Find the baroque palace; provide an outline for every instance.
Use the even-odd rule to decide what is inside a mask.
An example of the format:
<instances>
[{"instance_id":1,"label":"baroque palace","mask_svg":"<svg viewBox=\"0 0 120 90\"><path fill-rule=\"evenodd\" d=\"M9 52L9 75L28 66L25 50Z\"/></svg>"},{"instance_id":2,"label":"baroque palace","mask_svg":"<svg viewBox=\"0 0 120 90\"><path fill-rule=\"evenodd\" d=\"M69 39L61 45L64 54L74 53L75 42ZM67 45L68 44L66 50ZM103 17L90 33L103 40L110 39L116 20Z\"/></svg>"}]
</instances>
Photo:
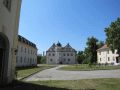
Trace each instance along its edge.
<instances>
[{"instance_id":1,"label":"baroque palace","mask_svg":"<svg viewBox=\"0 0 120 90\"><path fill-rule=\"evenodd\" d=\"M35 44L23 37L19 35L18 36L18 50L16 60L16 67L20 67L33 66L37 66L37 48Z\"/></svg>"},{"instance_id":2,"label":"baroque palace","mask_svg":"<svg viewBox=\"0 0 120 90\"><path fill-rule=\"evenodd\" d=\"M62 45L59 41L56 45L55 42L46 52L47 65L48 64L75 64L76 62L76 50L71 47L69 43L64 47L62 47Z\"/></svg>"}]
</instances>

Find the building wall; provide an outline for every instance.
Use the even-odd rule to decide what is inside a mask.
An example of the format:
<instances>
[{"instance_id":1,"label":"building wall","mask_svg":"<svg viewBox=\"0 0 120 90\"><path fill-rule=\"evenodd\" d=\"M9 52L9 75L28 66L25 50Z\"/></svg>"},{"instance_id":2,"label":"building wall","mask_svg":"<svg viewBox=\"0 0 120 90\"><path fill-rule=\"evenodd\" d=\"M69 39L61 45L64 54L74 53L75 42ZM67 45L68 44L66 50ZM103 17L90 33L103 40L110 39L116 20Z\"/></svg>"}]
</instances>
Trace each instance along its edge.
<instances>
[{"instance_id":1,"label":"building wall","mask_svg":"<svg viewBox=\"0 0 120 90\"><path fill-rule=\"evenodd\" d=\"M113 52L109 49L107 49L103 50L97 51L98 61L98 63L104 63L102 64L108 63L112 63L116 64L117 62L116 61L116 57L118 57L118 55L117 53L116 55L117 51L116 49L114 53L111 53Z\"/></svg>"},{"instance_id":2,"label":"building wall","mask_svg":"<svg viewBox=\"0 0 120 90\"><path fill-rule=\"evenodd\" d=\"M3 82L7 82L8 83L12 81L14 79L15 75L15 67L16 61L15 63L16 59L15 51L17 48L17 43L18 45L17 41L18 31L19 22L20 8L21 4L21 0L11 0L10 6L11 4L11 8L10 10L2 3L6 0L0 0L0 31L1 35L2 35L6 36L8 40L9 46L6 51L8 52L8 59L6 59L7 63L4 65L5 67L5 75L2 76L4 76L3 78ZM8 66L5 66L6 64Z\"/></svg>"},{"instance_id":3,"label":"building wall","mask_svg":"<svg viewBox=\"0 0 120 90\"><path fill-rule=\"evenodd\" d=\"M47 60L47 64L60 64L61 61L62 63L63 64L75 64L75 54L77 53L73 52L47 52L46 54ZM71 56L71 54L72 54L72 55Z\"/></svg>"},{"instance_id":4,"label":"building wall","mask_svg":"<svg viewBox=\"0 0 120 90\"><path fill-rule=\"evenodd\" d=\"M18 44L18 50L16 62L16 67L20 67L31 66L36 66L37 64L37 48L35 48L31 46L19 41Z\"/></svg>"}]
</instances>

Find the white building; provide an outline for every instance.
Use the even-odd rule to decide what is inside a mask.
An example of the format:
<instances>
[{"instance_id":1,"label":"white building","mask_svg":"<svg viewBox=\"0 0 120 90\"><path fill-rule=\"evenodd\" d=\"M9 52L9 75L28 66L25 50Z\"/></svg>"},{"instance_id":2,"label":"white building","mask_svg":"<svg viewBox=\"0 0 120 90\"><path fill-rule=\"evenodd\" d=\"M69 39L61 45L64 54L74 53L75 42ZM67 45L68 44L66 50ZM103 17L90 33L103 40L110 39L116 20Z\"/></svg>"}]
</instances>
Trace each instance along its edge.
<instances>
[{"instance_id":1,"label":"white building","mask_svg":"<svg viewBox=\"0 0 120 90\"><path fill-rule=\"evenodd\" d=\"M37 49L36 45L25 38L19 35L18 38L18 49L16 61L16 67L20 67L33 66L37 66Z\"/></svg>"},{"instance_id":2,"label":"white building","mask_svg":"<svg viewBox=\"0 0 120 90\"><path fill-rule=\"evenodd\" d=\"M15 75L15 71L16 57L16 52L18 39L17 41L18 34L19 18L20 12L21 0L0 0L0 84L4 84L9 83L14 79Z\"/></svg>"},{"instance_id":3,"label":"white building","mask_svg":"<svg viewBox=\"0 0 120 90\"><path fill-rule=\"evenodd\" d=\"M76 57L75 59L76 55L76 50L74 49L68 44L64 47L62 47L61 43L58 42L56 45L54 43L46 52L47 65L48 64L75 64L76 62Z\"/></svg>"},{"instance_id":4,"label":"white building","mask_svg":"<svg viewBox=\"0 0 120 90\"><path fill-rule=\"evenodd\" d=\"M104 63L112 64L116 64L120 63L120 60L118 58L119 55L117 54L117 50L115 50L114 54L107 45L102 46L100 49L97 50L97 58L98 58L97 62L101 64L106 64Z\"/></svg>"}]
</instances>

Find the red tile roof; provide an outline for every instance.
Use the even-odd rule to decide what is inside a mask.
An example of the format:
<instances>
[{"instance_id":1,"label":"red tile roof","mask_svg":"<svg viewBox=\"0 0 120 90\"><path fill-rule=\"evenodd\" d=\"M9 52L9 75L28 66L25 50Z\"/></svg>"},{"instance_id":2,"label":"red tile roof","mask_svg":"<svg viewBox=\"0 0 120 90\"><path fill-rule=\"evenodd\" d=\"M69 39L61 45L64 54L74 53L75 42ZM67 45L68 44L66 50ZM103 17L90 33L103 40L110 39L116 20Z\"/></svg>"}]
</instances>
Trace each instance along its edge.
<instances>
[{"instance_id":1,"label":"red tile roof","mask_svg":"<svg viewBox=\"0 0 120 90\"><path fill-rule=\"evenodd\" d=\"M99 50L109 49L108 45L105 44L105 45L98 49L97 48L97 52Z\"/></svg>"}]
</instances>

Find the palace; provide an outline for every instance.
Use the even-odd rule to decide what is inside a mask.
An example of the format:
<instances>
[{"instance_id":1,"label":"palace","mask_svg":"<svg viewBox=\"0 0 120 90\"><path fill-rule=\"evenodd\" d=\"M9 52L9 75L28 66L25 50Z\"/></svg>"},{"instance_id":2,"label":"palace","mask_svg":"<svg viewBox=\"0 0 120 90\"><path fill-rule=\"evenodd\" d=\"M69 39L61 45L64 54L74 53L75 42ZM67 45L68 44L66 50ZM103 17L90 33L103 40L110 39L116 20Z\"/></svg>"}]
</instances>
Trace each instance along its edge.
<instances>
[{"instance_id":1,"label":"palace","mask_svg":"<svg viewBox=\"0 0 120 90\"><path fill-rule=\"evenodd\" d=\"M20 67L33 66L37 66L37 49L36 45L25 38L19 35L18 38L18 50L16 60L16 67Z\"/></svg>"},{"instance_id":2,"label":"palace","mask_svg":"<svg viewBox=\"0 0 120 90\"><path fill-rule=\"evenodd\" d=\"M21 4L21 0L0 0L0 85L2 85L12 82L12 81L15 77L15 73L16 59L17 48L18 40L18 32L19 22L20 10Z\"/></svg>"},{"instance_id":3,"label":"palace","mask_svg":"<svg viewBox=\"0 0 120 90\"><path fill-rule=\"evenodd\" d=\"M76 50L72 48L69 44L69 43L64 47L62 47L61 43L58 42L57 44L53 44L46 52L47 65L48 64L75 64L76 62Z\"/></svg>"}]
</instances>

